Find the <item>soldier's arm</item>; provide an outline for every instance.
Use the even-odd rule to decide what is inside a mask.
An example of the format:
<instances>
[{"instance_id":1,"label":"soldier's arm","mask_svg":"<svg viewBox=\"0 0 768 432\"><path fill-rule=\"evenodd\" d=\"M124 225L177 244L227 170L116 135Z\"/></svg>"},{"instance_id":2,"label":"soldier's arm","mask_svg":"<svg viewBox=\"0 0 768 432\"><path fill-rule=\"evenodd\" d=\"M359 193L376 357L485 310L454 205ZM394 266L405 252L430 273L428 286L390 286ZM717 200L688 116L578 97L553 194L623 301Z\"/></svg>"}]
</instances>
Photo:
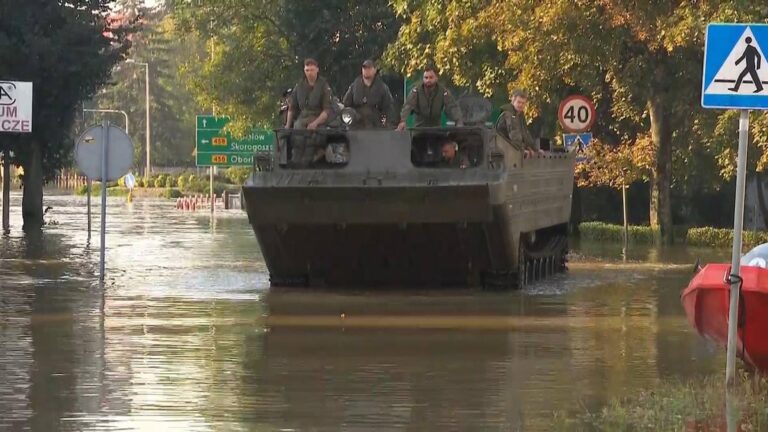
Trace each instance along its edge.
<instances>
[{"instance_id":1,"label":"soldier's arm","mask_svg":"<svg viewBox=\"0 0 768 432\"><path fill-rule=\"evenodd\" d=\"M415 86L409 94L405 101L400 114L400 118L401 122L405 121L408 115L410 115L414 110L416 106L417 96L417 89Z\"/></svg>"},{"instance_id":2,"label":"soldier's arm","mask_svg":"<svg viewBox=\"0 0 768 432\"><path fill-rule=\"evenodd\" d=\"M519 127L519 122L514 119L510 119L506 116L512 116L508 113L504 113L507 136L511 144L518 150L522 150L524 145L523 138L523 133Z\"/></svg>"},{"instance_id":3,"label":"soldier's arm","mask_svg":"<svg viewBox=\"0 0 768 432\"><path fill-rule=\"evenodd\" d=\"M386 117L386 125L393 126L395 121L396 121L395 117L397 114L395 110L395 106L393 97L387 85L383 85L383 92L382 111Z\"/></svg>"},{"instance_id":4,"label":"soldier's arm","mask_svg":"<svg viewBox=\"0 0 768 432\"><path fill-rule=\"evenodd\" d=\"M322 105L322 111L318 116L310 125L309 129L313 129L319 126L324 124L327 120L329 116L331 109L331 92L330 87L326 84L323 90Z\"/></svg>"},{"instance_id":5,"label":"soldier's arm","mask_svg":"<svg viewBox=\"0 0 768 432\"><path fill-rule=\"evenodd\" d=\"M288 129L292 127L293 120L295 116L298 109L297 86L295 86L289 98L288 109L287 113L286 120L285 128Z\"/></svg>"},{"instance_id":6,"label":"soldier's arm","mask_svg":"<svg viewBox=\"0 0 768 432\"><path fill-rule=\"evenodd\" d=\"M524 130L522 131L523 141L527 148L528 147L534 149L538 151L539 149L539 145L538 141L535 141L530 133L530 132L526 126L524 126Z\"/></svg>"},{"instance_id":7,"label":"soldier's arm","mask_svg":"<svg viewBox=\"0 0 768 432\"><path fill-rule=\"evenodd\" d=\"M351 107L353 103L353 93L354 81L349 87L342 100L342 104L346 107Z\"/></svg>"},{"instance_id":8,"label":"soldier's arm","mask_svg":"<svg viewBox=\"0 0 768 432\"><path fill-rule=\"evenodd\" d=\"M449 90L446 89L444 96L445 111L449 118L450 118L455 122L457 126L463 126L463 116L460 108L457 102Z\"/></svg>"}]
</instances>

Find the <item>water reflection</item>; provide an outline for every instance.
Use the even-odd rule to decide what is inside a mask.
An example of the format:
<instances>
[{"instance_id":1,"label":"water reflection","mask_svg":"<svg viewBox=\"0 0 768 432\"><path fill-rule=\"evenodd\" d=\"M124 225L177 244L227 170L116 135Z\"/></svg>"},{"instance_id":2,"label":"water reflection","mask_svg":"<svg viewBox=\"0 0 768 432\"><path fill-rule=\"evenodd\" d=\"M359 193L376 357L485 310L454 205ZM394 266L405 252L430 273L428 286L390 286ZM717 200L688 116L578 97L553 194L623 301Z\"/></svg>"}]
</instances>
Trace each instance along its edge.
<instances>
[{"instance_id":1,"label":"water reflection","mask_svg":"<svg viewBox=\"0 0 768 432\"><path fill-rule=\"evenodd\" d=\"M0 241L0 377L0 430L419 430L548 430L553 411L583 412L584 408L598 408L610 398L653 386L661 379L707 373L721 366L721 357L688 329L679 302L679 290L686 284L694 255L718 256L716 251L636 249L625 264L619 254L603 246L580 245L570 272L522 292L490 293L463 290L403 292L269 290L265 267L245 214L235 210L217 215L213 224L207 212L186 213L173 210L171 202L138 200L129 205L118 198L109 198L107 276L104 287L97 285L98 251L87 245L84 198L51 195L45 199L58 223L37 238L25 238L16 230ZM21 226L17 204L12 213L12 228Z\"/></svg>"}]
</instances>

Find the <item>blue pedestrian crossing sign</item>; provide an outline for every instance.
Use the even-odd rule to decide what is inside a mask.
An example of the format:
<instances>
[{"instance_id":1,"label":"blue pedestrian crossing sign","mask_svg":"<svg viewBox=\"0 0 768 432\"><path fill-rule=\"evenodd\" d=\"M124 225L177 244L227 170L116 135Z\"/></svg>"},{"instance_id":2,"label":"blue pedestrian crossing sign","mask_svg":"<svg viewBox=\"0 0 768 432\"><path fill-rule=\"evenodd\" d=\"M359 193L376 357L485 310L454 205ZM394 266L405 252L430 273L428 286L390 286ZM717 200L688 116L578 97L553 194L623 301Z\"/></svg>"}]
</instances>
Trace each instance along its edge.
<instances>
[{"instance_id":1,"label":"blue pedestrian crossing sign","mask_svg":"<svg viewBox=\"0 0 768 432\"><path fill-rule=\"evenodd\" d=\"M592 133L572 133L572 134L563 134L563 141L566 152L573 152L577 153L576 160L578 162L584 162L586 158L585 152L592 140Z\"/></svg>"},{"instance_id":2,"label":"blue pedestrian crossing sign","mask_svg":"<svg viewBox=\"0 0 768 432\"><path fill-rule=\"evenodd\" d=\"M735 24L711 23L707 26L702 87L702 107L707 108L742 109L768 109L768 61L764 54L763 47L768 48L768 24Z\"/></svg>"},{"instance_id":3,"label":"blue pedestrian crossing sign","mask_svg":"<svg viewBox=\"0 0 768 432\"><path fill-rule=\"evenodd\" d=\"M563 134L564 146L567 152L575 151L581 153L585 151L587 146L589 145L592 139L592 133L575 133L571 134Z\"/></svg>"}]
</instances>

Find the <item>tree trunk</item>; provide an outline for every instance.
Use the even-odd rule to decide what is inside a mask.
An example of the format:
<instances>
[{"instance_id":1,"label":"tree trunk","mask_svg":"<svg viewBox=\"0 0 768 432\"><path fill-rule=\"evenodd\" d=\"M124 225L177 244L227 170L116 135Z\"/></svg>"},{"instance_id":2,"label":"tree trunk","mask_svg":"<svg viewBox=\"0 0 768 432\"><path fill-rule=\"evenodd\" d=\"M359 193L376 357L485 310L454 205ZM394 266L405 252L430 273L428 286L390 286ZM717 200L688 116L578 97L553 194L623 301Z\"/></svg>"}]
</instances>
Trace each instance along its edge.
<instances>
[{"instance_id":1,"label":"tree trunk","mask_svg":"<svg viewBox=\"0 0 768 432\"><path fill-rule=\"evenodd\" d=\"M764 227L768 228L768 209L765 198L763 184L762 172L756 172L754 177L756 185L756 195L760 213L761 214ZM756 220L759 215L755 215L752 217Z\"/></svg>"},{"instance_id":2,"label":"tree trunk","mask_svg":"<svg viewBox=\"0 0 768 432\"><path fill-rule=\"evenodd\" d=\"M31 156L23 166L24 171L23 180L23 199L22 204L23 230L27 233L40 230L43 225L43 185L42 156L40 147L37 142L31 142L32 148Z\"/></svg>"},{"instance_id":3,"label":"tree trunk","mask_svg":"<svg viewBox=\"0 0 768 432\"><path fill-rule=\"evenodd\" d=\"M650 98L648 102L651 124L651 136L656 148L656 160L651 182L650 225L659 229L662 244L671 244L673 240L671 198L672 154L671 131L669 119L665 109L665 104L660 97L656 96Z\"/></svg>"}]
</instances>

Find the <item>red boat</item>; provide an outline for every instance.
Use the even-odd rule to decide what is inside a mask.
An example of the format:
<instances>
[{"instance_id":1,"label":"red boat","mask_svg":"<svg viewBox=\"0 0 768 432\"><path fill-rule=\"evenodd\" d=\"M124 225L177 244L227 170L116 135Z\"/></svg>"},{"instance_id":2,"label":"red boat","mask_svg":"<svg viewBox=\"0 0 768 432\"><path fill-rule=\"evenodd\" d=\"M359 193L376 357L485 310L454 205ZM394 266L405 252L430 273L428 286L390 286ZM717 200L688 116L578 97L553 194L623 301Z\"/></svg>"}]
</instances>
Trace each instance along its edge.
<instances>
[{"instance_id":1,"label":"red boat","mask_svg":"<svg viewBox=\"0 0 768 432\"><path fill-rule=\"evenodd\" d=\"M731 267L729 264L708 264L697 273L683 292L681 298L689 322L703 337L713 340L726 348L728 337L728 319L730 299L730 287L725 281ZM740 275L743 280L739 305L739 319L737 349L738 355L746 362L763 371L768 371L768 269L752 266L740 266Z\"/></svg>"}]
</instances>

